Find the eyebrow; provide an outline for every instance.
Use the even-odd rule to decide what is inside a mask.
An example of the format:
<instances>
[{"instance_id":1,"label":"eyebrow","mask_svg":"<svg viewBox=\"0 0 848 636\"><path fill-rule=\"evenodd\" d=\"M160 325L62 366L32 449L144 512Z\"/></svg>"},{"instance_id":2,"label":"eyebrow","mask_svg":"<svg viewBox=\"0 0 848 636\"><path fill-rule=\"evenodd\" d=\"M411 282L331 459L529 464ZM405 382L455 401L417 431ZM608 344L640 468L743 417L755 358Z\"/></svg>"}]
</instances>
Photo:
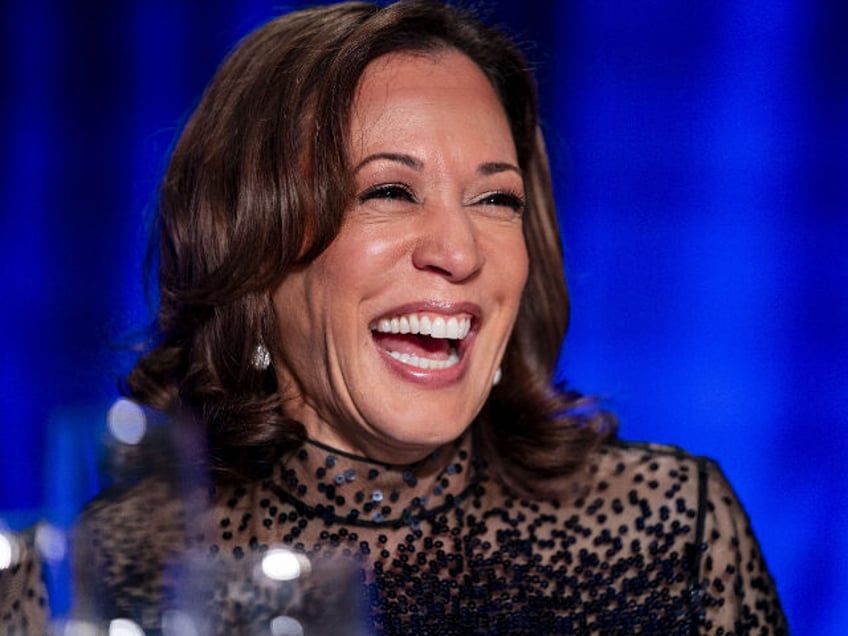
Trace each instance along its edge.
<instances>
[{"instance_id":1,"label":"eyebrow","mask_svg":"<svg viewBox=\"0 0 848 636\"><path fill-rule=\"evenodd\" d=\"M419 160L409 155L400 153L376 153L368 156L361 160L354 168L354 174L360 171L366 164L379 160L386 160L400 163L414 170L419 171L423 168L423 163Z\"/></svg>"},{"instance_id":2,"label":"eyebrow","mask_svg":"<svg viewBox=\"0 0 848 636\"><path fill-rule=\"evenodd\" d=\"M523 176L520 168L514 164L503 162L487 162L478 167L477 172L484 176L488 176L507 171L511 171L516 172L519 176Z\"/></svg>"},{"instance_id":3,"label":"eyebrow","mask_svg":"<svg viewBox=\"0 0 848 636\"><path fill-rule=\"evenodd\" d=\"M416 158L408 154L382 152L369 155L360 161L354 168L354 174L360 171L363 167L369 163L380 160L394 161L402 164L414 170L419 171L423 169L423 162ZM507 171L512 171L523 177L521 169L517 166L513 164L505 162L486 162L477 167L477 172L484 176L489 176Z\"/></svg>"}]
</instances>

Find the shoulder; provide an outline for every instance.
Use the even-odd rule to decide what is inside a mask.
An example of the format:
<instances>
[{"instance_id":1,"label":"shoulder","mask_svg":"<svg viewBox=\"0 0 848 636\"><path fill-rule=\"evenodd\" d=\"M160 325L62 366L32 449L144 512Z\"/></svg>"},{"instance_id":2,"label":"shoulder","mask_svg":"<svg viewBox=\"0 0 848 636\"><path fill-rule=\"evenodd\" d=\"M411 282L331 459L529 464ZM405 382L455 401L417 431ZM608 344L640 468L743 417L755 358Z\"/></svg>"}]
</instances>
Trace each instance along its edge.
<instances>
[{"instance_id":1,"label":"shoulder","mask_svg":"<svg viewBox=\"0 0 848 636\"><path fill-rule=\"evenodd\" d=\"M659 492L661 497L670 498L676 493L683 493L695 498L698 510L704 517L704 522L724 526L730 525L742 533L749 524L747 515L734 490L717 461L709 457L692 454L676 446L651 443L639 443L615 441L599 447L591 457L589 468L593 485L604 480L621 488L634 489L642 493Z\"/></svg>"},{"instance_id":2,"label":"shoulder","mask_svg":"<svg viewBox=\"0 0 848 636\"><path fill-rule=\"evenodd\" d=\"M590 489L614 492L625 495L631 501L649 501L653 505L670 505L677 513L683 513L694 522L695 538L698 542L716 540L716 527L742 532L749 527L748 518L733 489L718 463L709 457L692 454L677 446L648 443L614 441L601 446L591 455L588 468L591 476Z\"/></svg>"},{"instance_id":3,"label":"shoulder","mask_svg":"<svg viewBox=\"0 0 848 636\"><path fill-rule=\"evenodd\" d=\"M710 540L707 529L733 521L740 521L746 518L718 464L709 458L692 454L676 446L647 443L613 441L599 447L590 456L587 468L589 481L584 489L585 495L579 504L609 507L628 520L639 531L645 530L653 536L666 534L670 531L678 538L683 538L693 549ZM690 554L691 559L698 558L696 554Z\"/></svg>"},{"instance_id":4,"label":"shoulder","mask_svg":"<svg viewBox=\"0 0 848 636\"><path fill-rule=\"evenodd\" d=\"M602 444L591 457L597 460L604 458L616 459L633 466L642 465L649 465L654 462L661 462L667 464L681 463L692 466L703 460L710 461L706 458L692 454L682 448L672 445L644 442L629 442L616 439Z\"/></svg>"},{"instance_id":5,"label":"shoulder","mask_svg":"<svg viewBox=\"0 0 848 636\"><path fill-rule=\"evenodd\" d=\"M646 495L657 493L653 498L673 498L678 492L691 497L698 495L699 484L712 472L720 472L715 462L705 457L693 455L676 446L647 443L612 441L601 446L590 455L588 466L592 487L611 488L619 490L635 491Z\"/></svg>"},{"instance_id":6,"label":"shoulder","mask_svg":"<svg viewBox=\"0 0 848 636\"><path fill-rule=\"evenodd\" d=\"M593 527L608 528L640 543L661 546L663 551L688 552L700 541L705 503L703 488L709 460L691 454L677 447L659 445L613 441L600 446L589 455L584 475L580 481L579 496L571 505L583 524Z\"/></svg>"},{"instance_id":7,"label":"shoulder","mask_svg":"<svg viewBox=\"0 0 848 636\"><path fill-rule=\"evenodd\" d=\"M786 634L787 628L775 584L769 572L748 516L731 485L716 461L706 457L693 455L677 447L653 444L613 442L599 448L593 455L589 467L591 475L590 490L613 493L606 497L617 497L635 513L634 527L643 529L655 539L676 526L691 547L688 553L690 583L705 609L702 626L706 633L752 634L757 626L767 626L772 630L764 633ZM596 494L586 498L587 503L600 494Z\"/></svg>"}]
</instances>

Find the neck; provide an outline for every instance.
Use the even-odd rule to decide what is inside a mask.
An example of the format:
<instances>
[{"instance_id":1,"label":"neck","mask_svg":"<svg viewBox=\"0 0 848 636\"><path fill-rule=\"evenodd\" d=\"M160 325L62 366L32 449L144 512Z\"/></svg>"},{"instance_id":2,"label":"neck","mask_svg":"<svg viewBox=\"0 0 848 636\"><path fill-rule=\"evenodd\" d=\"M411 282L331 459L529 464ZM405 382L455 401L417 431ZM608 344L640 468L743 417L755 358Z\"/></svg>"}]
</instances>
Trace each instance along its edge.
<instances>
[{"instance_id":1,"label":"neck","mask_svg":"<svg viewBox=\"0 0 848 636\"><path fill-rule=\"evenodd\" d=\"M276 479L269 480L269 487L284 492L287 498L327 519L365 525L414 526L416 520L424 519L462 497L477 477L477 468L473 458L472 434L468 433L412 463L390 463L334 447L321 440L309 440L283 460Z\"/></svg>"}]
</instances>

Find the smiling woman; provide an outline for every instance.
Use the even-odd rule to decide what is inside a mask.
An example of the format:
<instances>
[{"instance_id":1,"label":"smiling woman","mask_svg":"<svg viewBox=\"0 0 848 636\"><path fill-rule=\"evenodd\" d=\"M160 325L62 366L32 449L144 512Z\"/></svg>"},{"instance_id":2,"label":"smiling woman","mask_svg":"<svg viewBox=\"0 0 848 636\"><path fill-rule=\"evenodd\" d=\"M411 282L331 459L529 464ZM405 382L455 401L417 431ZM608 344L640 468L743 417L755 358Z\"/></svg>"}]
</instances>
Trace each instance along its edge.
<instances>
[{"instance_id":1,"label":"smiling woman","mask_svg":"<svg viewBox=\"0 0 848 636\"><path fill-rule=\"evenodd\" d=\"M160 341L138 364L128 379L132 397L171 414L181 409L204 422L217 473L250 478L310 437L383 461L402 463L419 460L475 423L478 439L505 480L524 493L544 491L540 476L564 476L583 466L586 454L612 427L611 417L597 411L579 418L566 414L583 400L551 391L550 380L567 322L568 305L547 162L538 129L534 83L523 57L505 37L464 14L438 2L403 2L383 8L355 2L298 12L274 20L246 39L220 68L176 145L160 194ZM446 346L420 327L453 318L469 324L467 336ZM389 337L379 323L414 316L419 319L419 337ZM258 373L252 364L258 348L271 366ZM506 381L490 391L498 368Z\"/></svg>"},{"instance_id":2,"label":"smiling woman","mask_svg":"<svg viewBox=\"0 0 848 636\"><path fill-rule=\"evenodd\" d=\"M534 83L521 54L509 40L468 14L441 3L414 0L382 7L354 2L302 11L272 20L240 44L216 75L176 146L162 187L159 215L161 301L157 339L128 377L129 396L174 418L170 428L190 437L199 430L208 448L209 488L204 492L173 483L174 470L155 472L94 501L82 516L76 548L80 620L130 619L147 629L204 633L319 633L558 634L781 634L787 631L777 595L744 512L715 463L669 447L625 444L614 440L614 420L589 399L556 390L550 380L567 321L568 308L547 161L536 117Z\"/></svg>"},{"instance_id":3,"label":"smiling woman","mask_svg":"<svg viewBox=\"0 0 848 636\"><path fill-rule=\"evenodd\" d=\"M349 160L354 168L355 199L346 212L341 229L329 247L311 263L287 275L273 294L280 331L280 351L274 367L289 416L303 424L309 436L339 448L389 463L413 463L461 435L478 414L488 396L514 324L527 275L527 257L522 228L524 186L509 125L495 90L478 66L462 53L450 50L430 53L385 55L366 67L353 102ZM316 366L316 356L326 363Z\"/></svg>"}]
</instances>

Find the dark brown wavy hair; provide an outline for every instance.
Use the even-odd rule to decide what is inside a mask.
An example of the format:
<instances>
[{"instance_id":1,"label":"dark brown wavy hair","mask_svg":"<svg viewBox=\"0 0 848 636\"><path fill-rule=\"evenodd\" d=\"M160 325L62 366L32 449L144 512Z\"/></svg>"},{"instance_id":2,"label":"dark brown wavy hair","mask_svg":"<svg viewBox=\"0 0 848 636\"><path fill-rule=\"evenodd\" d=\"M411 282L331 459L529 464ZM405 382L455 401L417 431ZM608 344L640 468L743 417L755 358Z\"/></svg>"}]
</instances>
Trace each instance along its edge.
<instances>
[{"instance_id":1,"label":"dark brown wavy hair","mask_svg":"<svg viewBox=\"0 0 848 636\"><path fill-rule=\"evenodd\" d=\"M535 84L526 60L510 39L464 10L430 0L403 0L385 7L358 1L298 11L273 19L243 40L222 64L178 140L161 187L157 219L160 302L156 338L127 378L128 393L138 401L172 414L187 414L204 429L214 467L223 475L253 476L305 437L303 426L287 417L278 394L273 370L259 371L251 365L252 352L261 340L278 356L279 335L270 294L292 268L309 263L333 241L354 192L347 154L350 111L359 79L369 62L388 53L458 50L475 62L490 80L508 116L528 197L523 227L531 266L517 321L502 363L503 377L473 424L482 452L506 482L525 492L534 492L546 479L566 475L582 465L588 451L615 428L612 419L577 395L553 390L550 381L568 320L568 300L547 158L538 125Z\"/></svg>"}]
</instances>

